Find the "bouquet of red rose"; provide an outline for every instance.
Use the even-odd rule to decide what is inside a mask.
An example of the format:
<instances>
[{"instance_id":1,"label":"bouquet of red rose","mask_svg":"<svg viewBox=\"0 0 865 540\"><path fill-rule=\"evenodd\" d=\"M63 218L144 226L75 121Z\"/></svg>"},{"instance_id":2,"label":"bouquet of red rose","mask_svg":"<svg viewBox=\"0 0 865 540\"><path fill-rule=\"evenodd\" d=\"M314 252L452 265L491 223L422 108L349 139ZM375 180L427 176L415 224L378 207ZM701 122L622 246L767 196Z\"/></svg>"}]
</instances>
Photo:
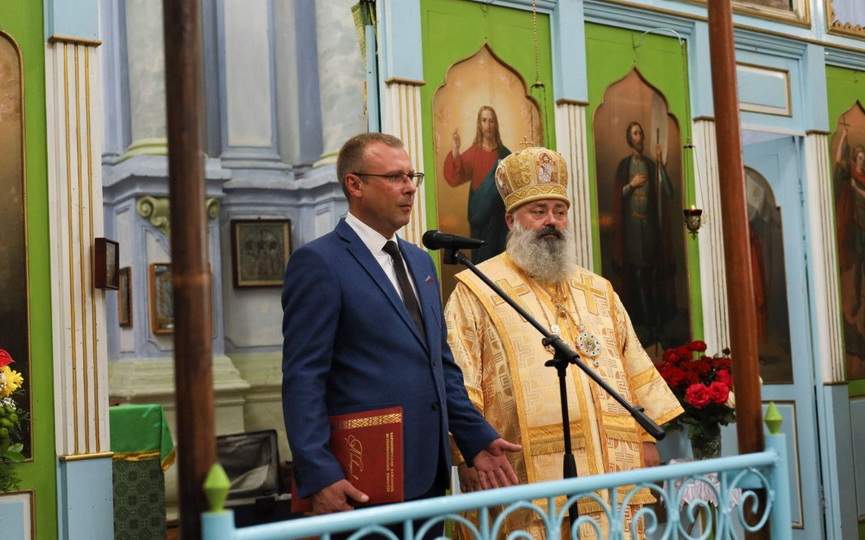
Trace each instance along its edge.
<instances>
[{"instance_id":1,"label":"bouquet of red rose","mask_svg":"<svg viewBox=\"0 0 865 540\"><path fill-rule=\"evenodd\" d=\"M720 426L735 422L735 401L731 369L730 349L724 349L721 355L708 356L704 354L708 346L702 341L693 341L684 346L667 349L663 356L663 360L658 366L658 370L677 398L684 410L684 414L669 422L665 427L669 431L688 429L688 437L693 441L720 438Z\"/></svg>"}]
</instances>

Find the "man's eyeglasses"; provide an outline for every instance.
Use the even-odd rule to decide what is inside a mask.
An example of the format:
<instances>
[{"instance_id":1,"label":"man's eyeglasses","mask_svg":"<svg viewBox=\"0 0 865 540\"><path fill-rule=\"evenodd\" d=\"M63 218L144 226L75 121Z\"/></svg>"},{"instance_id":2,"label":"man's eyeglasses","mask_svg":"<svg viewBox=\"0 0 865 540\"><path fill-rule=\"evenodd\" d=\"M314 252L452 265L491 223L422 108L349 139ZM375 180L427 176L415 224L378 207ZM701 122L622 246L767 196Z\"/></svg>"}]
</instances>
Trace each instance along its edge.
<instances>
[{"instance_id":1,"label":"man's eyeglasses","mask_svg":"<svg viewBox=\"0 0 865 540\"><path fill-rule=\"evenodd\" d=\"M378 174L356 172L351 174L361 177L370 176L383 178L392 184L400 184L404 183L406 179L417 187L422 185L425 174L420 172L410 173Z\"/></svg>"}]
</instances>

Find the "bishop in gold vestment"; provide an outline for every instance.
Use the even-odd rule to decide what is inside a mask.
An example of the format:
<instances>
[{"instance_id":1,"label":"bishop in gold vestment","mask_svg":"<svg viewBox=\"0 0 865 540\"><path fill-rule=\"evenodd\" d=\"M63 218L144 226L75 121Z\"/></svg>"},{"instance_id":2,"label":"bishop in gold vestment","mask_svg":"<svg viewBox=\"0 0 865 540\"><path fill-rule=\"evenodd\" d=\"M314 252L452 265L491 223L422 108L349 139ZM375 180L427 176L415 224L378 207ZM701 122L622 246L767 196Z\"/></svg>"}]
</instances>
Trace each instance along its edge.
<instances>
[{"instance_id":1,"label":"bishop in gold vestment","mask_svg":"<svg viewBox=\"0 0 865 540\"><path fill-rule=\"evenodd\" d=\"M580 354L581 360L630 403L644 407L647 415L661 425L682 413L682 409L639 342L623 305L607 280L574 264L573 240L568 227L565 163L559 154L542 148L529 148L506 158L497 169L497 183L506 203L510 233L506 252L477 266L527 311ZM445 314L450 344L456 360L463 370L465 383L471 400L503 438L523 444L522 452L509 456L521 482L536 482L561 479L564 447L557 371L543 364L553 356L541 343L542 336L473 273L465 271L457 275L458 284L448 302ZM644 467L644 444L655 442L620 405L576 366L567 369L567 386L572 444L579 477ZM528 529L536 539L545 537L540 516L523 510L510 516L501 537L511 530ZM608 526L598 502L581 499L579 514L596 518L605 535ZM631 500L629 515L642 505L655 501L647 490L641 490ZM551 162L555 165L553 182L539 182L534 170ZM580 527L580 538L595 538L593 527Z\"/></svg>"}]
</instances>

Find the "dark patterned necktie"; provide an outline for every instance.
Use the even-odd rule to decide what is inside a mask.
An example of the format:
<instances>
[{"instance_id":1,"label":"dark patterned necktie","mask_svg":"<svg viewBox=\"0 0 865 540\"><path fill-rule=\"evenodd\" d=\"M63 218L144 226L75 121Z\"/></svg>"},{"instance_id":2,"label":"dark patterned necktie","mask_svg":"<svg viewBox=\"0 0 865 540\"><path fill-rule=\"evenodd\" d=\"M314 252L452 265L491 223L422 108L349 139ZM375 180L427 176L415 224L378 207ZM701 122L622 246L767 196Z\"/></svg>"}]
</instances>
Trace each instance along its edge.
<instances>
[{"instance_id":1,"label":"dark patterned necktie","mask_svg":"<svg viewBox=\"0 0 865 540\"><path fill-rule=\"evenodd\" d=\"M392 257L395 272L404 303L411 317L425 342L426 339L423 322L419 305L408 276L404 262L397 245L394 241L388 241L382 249Z\"/></svg>"}]
</instances>

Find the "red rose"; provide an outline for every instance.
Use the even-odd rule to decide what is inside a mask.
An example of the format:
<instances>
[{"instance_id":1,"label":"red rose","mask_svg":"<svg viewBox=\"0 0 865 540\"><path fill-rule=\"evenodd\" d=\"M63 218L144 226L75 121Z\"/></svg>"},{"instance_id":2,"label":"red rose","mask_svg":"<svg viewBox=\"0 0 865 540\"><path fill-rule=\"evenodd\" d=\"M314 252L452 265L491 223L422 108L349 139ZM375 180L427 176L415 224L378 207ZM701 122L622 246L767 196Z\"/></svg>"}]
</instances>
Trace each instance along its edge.
<instances>
[{"instance_id":1,"label":"red rose","mask_svg":"<svg viewBox=\"0 0 865 540\"><path fill-rule=\"evenodd\" d=\"M710 384L707 389L707 394L712 403L722 404L726 402L729 395L730 387L717 381Z\"/></svg>"},{"instance_id":2,"label":"red rose","mask_svg":"<svg viewBox=\"0 0 865 540\"><path fill-rule=\"evenodd\" d=\"M724 369L728 370L732 367L732 362L730 358L724 357L715 357L712 362L715 368L721 370L719 369Z\"/></svg>"},{"instance_id":3,"label":"red rose","mask_svg":"<svg viewBox=\"0 0 865 540\"><path fill-rule=\"evenodd\" d=\"M680 385L686 378L686 373L682 370L668 363L664 370L660 373L669 386L676 387Z\"/></svg>"},{"instance_id":4,"label":"red rose","mask_svg":"<svg viewBox=\"0 0 865 540\"><path fill-rule=\"evenodd\" d=\"M699 352L703 352L707 350L707 345L704 341L696 340L688 343L688 348L693 351Z\"/></svg>"},{"instance_id":5,"label":"red rose","mask_svg":"<svg viewBox=\"0 0 865 540\"><path fill-rule=\"evenodd\" d=\"M725 385L730 388L732 388L733 384L732 376L730 372L726 369L722 369L717 371L716 376L716 381Z\"/></svg>"},{"instance_id":6,"label":"red rose","mask_svg":"<svg viewBox=\"0 0 865 540\"><path fill-rule=\"evenodd\" d=\"M695 372L690 369L685 371L685 381L690 385L694 385L700 382L699 375Z\"/></svg>"},{"instance_id":7,"label":"red rose","mask_svg":"<svg viewBox=\"0 0 865 540\"><path fill-rule=\"evenodd\" d=\"M12 358L5 350L1 349L0 350L0 367L6 366L15 361Z\"/></svg>"},{"instance_id":8,"label":"red rose","mask_svg":"<svg viewBox=\"0 0 865 540\"><path fill-rule=\"evenodd\" d=\"M691 349L685 346L677 348L677 354L680 360L685 361L689 361L693 359L693 355Z\"/></svg>"},{"instance_id":9,"label":"red rose","mask_svg":"<svg viewBox=\"0 0 865 540\"><path fill-rule=\"evenodd\" d=\"M706 386L698 383L699 384L693 384L686 389L685 398L686 402L695 408L700 409L712 402L711 401L708 390Z\"/></svg>"},{"instance_id":10,"label":"red rose","mask_svg":"<svg viewBox=\"0 0 865 540\"><path fill-rule=\"evenodd\" d=\"M679 361L678 355L675 349L667 349L663 355L663 361L674 364Z\"/></svg>"},{"instance_id":11,"label":"red rose","mask_svg":"<svg viewBox=\"0 0 865 540\"><path fill-rule=\"evenodd\" d=\"M712 365L708 362L704 360L699 360L692 363L692 370L700 377L704 377L709 374L712 370Z\"/></svg>"}]
</instances>

